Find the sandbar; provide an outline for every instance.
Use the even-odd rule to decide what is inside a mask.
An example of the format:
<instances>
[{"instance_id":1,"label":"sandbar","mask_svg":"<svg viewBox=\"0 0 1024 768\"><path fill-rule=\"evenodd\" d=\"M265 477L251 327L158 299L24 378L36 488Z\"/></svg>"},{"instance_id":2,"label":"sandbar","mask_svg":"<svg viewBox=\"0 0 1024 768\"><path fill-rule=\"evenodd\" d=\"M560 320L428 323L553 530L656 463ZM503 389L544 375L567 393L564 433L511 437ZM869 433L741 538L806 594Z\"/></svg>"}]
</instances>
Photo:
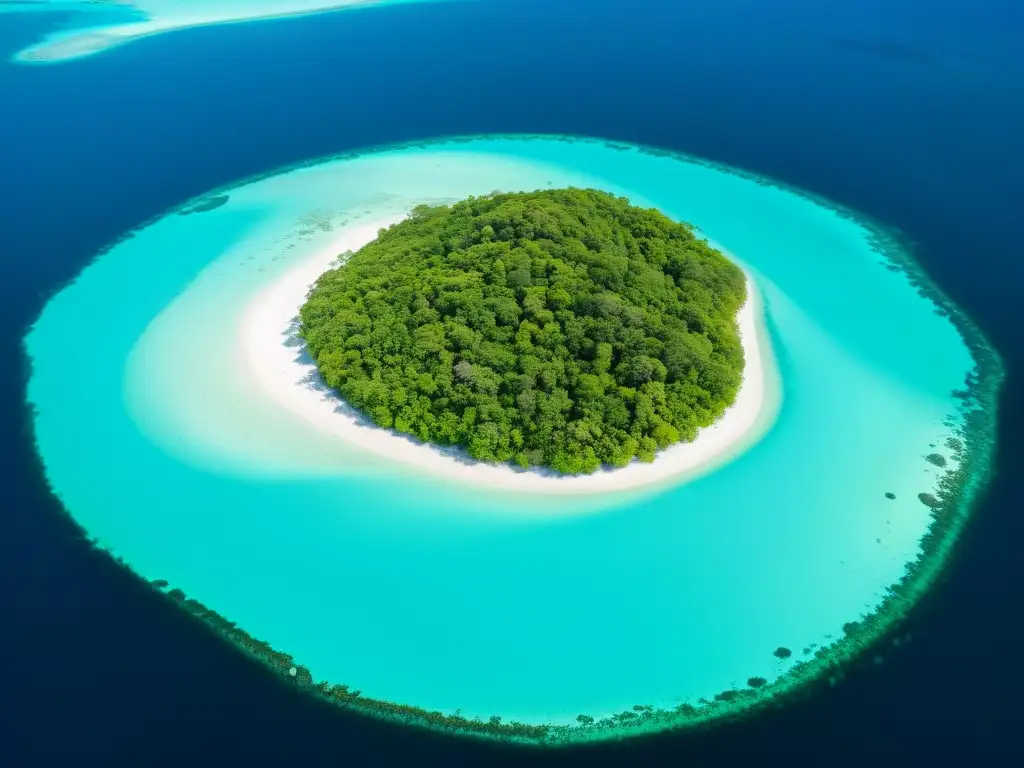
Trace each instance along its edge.
<instances>
[{"instance_id":1,"label":"sandbar","mask_svg":"<svg viewBox=\"0 0 1024 768\"><path fill-rule=\"evenodd\" d=\"M186 4L178 0L119 0L113 3L49 1L28 4L14 4L6 8L0 7L0 12L57 10L62 11L81 11L80 27L61 30L18 52L13 58L14 62L42 64L69 61L105 51L132 41L161 33L207 25L269 20L283 17L305 15L409 0L221 0L212 3L201 0ZM90 23L90 11L115 10L119 8L138 17L121 23Z\"/></svg>"},{"instance_id":2,"label":"sandbar","mask_svg":"<svg viewBox=\"0 0 1024 768\"><path fill-rule=\"evenodd\" d=\"M634 461L625 467L601 469L590 475L565 475L549 470L520 468L476 461L460 450L427 445L411 437L373 425L324 384L298 335L298 313L316 279L335 264L340 254L358 249L375 238L379 229L403 219L404 215L344 226L331 241L263 288L244 310L239 335L248 369L246 374L270 402L351 445L378 456L381 462L396 464L450 480L474 483L511 490L550 493L584 494L626 490L695 478L729 461L757 442L774 423L780 403L780 387L764 319L763 304L751 273L746 270L748 299L736 317L745 357L743 380L734 402L713 425L700 430L694 442L677 444L658 452L653 463Z\"/></svg>"}]
</instances>

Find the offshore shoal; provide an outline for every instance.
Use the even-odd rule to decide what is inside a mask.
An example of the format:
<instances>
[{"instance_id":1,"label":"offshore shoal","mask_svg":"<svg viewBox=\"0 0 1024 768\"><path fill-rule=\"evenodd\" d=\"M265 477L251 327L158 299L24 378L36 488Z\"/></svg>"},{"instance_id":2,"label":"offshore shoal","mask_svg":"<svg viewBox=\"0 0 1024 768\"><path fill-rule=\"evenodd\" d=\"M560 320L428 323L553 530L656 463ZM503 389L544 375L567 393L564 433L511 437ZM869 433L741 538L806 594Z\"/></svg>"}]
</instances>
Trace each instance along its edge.
<instances>
[{"instance_id":1,"label":"offshore shoal","mask_svg":"<svg viewBox=\"0 0 1024 768\"><path fill-rule=\"evenodd\" d=\"M430 2L435 0L117 0L111 4L89 0L35 0L30 2L15 2L0 4L0 13L57 11L76 13L68 28L51 33L42 40L18 52L12 59L16 62L34 64L56 63L78 59L106 51L132 41L162 33L210 25L259 21L379 5L415 2Z\"/></svg>"}]
</instances>

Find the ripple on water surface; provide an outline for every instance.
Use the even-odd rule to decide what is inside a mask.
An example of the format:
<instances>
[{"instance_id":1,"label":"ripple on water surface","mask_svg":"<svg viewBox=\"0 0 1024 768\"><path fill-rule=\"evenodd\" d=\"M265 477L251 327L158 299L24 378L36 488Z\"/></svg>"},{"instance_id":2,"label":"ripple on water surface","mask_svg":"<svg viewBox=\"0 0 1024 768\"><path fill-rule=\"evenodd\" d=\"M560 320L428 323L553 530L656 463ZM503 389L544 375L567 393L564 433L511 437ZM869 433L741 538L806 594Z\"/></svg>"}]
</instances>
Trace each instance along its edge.
<instances>
[{"instance_id":1,"label":"ripple on water surface","mask_svg":"<svg viewBox=\"0 0 1024 768\"><path fill-rule=\"evenodd\" d=\"M682 722L763 701L834 663L906 608L938 566L988 466L998 361L963 317L897 263L900 253L871 226L788 189L690 159L593 141L540 137L478 137L369 152L295 169L222 190L143 227L105 252L49 303L27 338L38 447L52 487L87 533L145 578L164 580L287 656L269 656L286 677L331 681L363 692L366 707L404 717L390 702L450 714L540 725L585 723L579 730L518 728L505 734L558 739L588 738ZM418 203L448 201L474 194L572 185L601 188L688 221L745 262L761 291L783 394L777 421L758 443L718 470L690 482L598 498L479 492L360 454L271 402L248 378L238 339L241 318L254 296L345 228L400 215ZM938 524L919 493L936 495ZM470 730L500 728L452 720ZM586 723L621 713L600 728ZM945 468L925 459L943 453Z\"/></svg>"}]
</instances>

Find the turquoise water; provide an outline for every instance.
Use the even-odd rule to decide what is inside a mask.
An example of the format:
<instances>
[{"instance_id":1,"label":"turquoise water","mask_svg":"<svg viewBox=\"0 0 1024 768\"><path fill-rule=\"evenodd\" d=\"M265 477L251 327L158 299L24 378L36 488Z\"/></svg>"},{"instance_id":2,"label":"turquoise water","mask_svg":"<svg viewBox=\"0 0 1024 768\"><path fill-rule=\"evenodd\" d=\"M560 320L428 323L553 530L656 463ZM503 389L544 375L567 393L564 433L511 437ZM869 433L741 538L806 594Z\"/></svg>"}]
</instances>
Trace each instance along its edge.
<instances>
[{"instance_id":1,"label":"turquoise water","mask_svg":"<svg viewBox=\"0 0 1024 768\"><path fill-rule=\"evenodd\" d=\"M748 678L780 679L806 656L803 649L842 637L844 624L872 613L917 557L931 518L916 494L935 491L941 472L923 457L944 445L959 403L951 396L976 364L954 326L875 250L872 228L794 192L699 162L577 139L481 137L376 151L293 170L233 187L227 204L203 213L169 214L115 245L51 300L27 338L37 441L50 483L76 521L105 548L147 579L164 579L309 668L315 679L347 684L373 698L451 713L536 723L569 723L582 713L600 718L644 703L667 709L745 685ZM762 295L783 393L778 419L764 438L726 466L693 482L594 499L468 489L353 450L284 411L245 379L237 339L243 310L263 288L326 243L341 225L399 214L418 203L549 186L596 186L690 222L749 266ZM772 654L780 646L794 650L786 660Z\"/></svg>"},{"instance_id":2,"label":"turquoise water","mask_svg":"<svg viewBox=\"0 0 1024 768\"><path fill-rule=\"evenodd\" d=\"M19 12L60 12L71 15L66 27L15 55L14 62L47 63L73 60L104 51L143 36L195 26L256 20L286 15L297 15L373 6L428 2L437 0L109 0L33 0L29 2L11 2L0 4L0 14Z\"/></svg>"}]
</instances>

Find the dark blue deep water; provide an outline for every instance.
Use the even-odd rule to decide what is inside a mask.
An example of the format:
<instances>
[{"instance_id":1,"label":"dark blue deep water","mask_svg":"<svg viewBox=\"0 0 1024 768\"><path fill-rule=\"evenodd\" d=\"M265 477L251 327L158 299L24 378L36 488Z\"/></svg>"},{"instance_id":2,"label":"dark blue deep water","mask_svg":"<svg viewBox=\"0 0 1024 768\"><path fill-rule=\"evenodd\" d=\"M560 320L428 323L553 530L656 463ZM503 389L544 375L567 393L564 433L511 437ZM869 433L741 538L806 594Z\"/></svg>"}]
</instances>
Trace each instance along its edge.
<instances>
[{"instance_id":1,"label":"dark blue deep water","mask_svg":"<svg viewBox=\"0 0 1024 768\"><path fill-rule=\"evenodd\" d=\"M1024 270L1019 232L1024 202L1024 55L1015 50L1024 29L1024 8L1014 0L697 0L486 0L409 6L195 30L156 37L74 63L39 68L0 64L0 460L4 478L0 517L0 765L39 765L67 758L102 766L338 764L411 765L613 764L748 765L753 762L807 765L1002 765L1021 760L1022 632L1024 501L1018 470L1024 466ZM363 146L444 135L486 132L532 132L592 135L667 147L756 171L816 192L903 230L931 275L985 331L1007 363L997 477L944 580L910 617L911 643L851 673L841 686L752 719L709 730L558 753L530 753L405 730L341 713L303 697L86 547L47 491L33 454L25 406L21 339L47 298L116 236L192 196L268 169ZM35 40L58 18L0 15L0 59Z\"/></svg>"}]
</instances>

